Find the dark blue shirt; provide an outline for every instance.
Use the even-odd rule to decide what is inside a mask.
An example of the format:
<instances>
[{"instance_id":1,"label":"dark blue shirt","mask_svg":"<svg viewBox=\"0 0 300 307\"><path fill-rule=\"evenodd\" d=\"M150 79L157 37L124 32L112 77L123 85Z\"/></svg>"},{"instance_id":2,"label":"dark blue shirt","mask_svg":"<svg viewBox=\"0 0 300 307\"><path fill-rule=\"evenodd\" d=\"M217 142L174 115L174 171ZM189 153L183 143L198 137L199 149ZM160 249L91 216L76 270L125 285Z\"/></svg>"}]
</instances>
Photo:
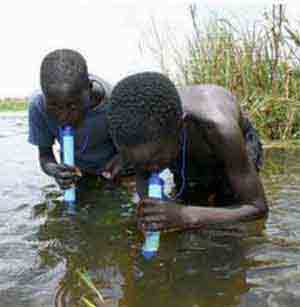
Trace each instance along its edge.
<instances>
[{"instance_id":1,"label":"dark blue shirt","mask_svg":"<svg viewBox=\"0 0 300 307\"><path fill-rule=\"evenodd\" d=\"M109 106L109 102L104 102L95 108L87 110L83 124L79 128L75 130L75 165L79 167L82 171L91 172L99 175L103 170L106 164L116 153L116 149L109 135L106 115L106 111ZM61 144L61 140L59 130L59 126L56 120L46 113L44 96L41 91L36 91L29 99L29 134L28 141L32 144L41 147L50 147L54 144L55 138Z\"/></svg>"}]
</instances>

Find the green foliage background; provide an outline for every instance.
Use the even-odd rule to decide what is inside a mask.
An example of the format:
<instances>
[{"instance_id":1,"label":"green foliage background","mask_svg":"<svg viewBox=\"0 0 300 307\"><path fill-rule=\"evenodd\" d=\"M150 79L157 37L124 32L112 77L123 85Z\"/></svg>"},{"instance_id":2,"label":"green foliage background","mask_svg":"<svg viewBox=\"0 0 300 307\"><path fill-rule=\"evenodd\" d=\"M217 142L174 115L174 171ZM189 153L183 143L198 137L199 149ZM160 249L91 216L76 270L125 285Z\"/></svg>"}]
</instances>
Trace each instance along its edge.
<instances>
[{"instance_id":1,"label":"green foliage background","mask_svg":"<svg viewBox=\"0 0 300 307\"><path fill-rule=\"evenodd\" d=\"M249 114L264 140L294 140L299 138L300 84L300 39L299 24L288 20L285 13L286 7L282 5L273 5L269 10L265 11L259 19L251 24L244 25L232 17L222 17L212 16L207 23L201 17L196 5L190 5L189 10L193 30L186 38L184 49L178 47L172 37L172 33L163 33L152 19L148 40L148 44L144 44L157 59L163 71L169 75L172 80L180 86L209 83L221 85L230 90L236 95L244 110Z\"/></svg>"}]
</instances>

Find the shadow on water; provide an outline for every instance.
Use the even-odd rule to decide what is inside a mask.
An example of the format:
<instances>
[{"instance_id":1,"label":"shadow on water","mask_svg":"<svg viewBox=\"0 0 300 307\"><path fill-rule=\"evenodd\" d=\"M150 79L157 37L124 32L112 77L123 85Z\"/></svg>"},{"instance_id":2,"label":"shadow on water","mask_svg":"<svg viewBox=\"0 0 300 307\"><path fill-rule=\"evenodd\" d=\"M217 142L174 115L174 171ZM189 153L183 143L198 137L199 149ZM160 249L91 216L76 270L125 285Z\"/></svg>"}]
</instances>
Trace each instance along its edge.
<instances>
[{"instance_id":1,"label":"shadow on water","mask_svg":"<svg viewBox=\"0 0 300 307\"><path fill-rule=\"evenodd\" d=\"M299 200L300 196L300 150L266 150L266 162L262 177L270 205L270 213L267 220L221 229L187 232L163 233L158 256L147 263L140 255L142 237L136 228L132 196L125 187L115 188L99 182L91 182L91 186L82 194L80 213L72 217L67 215L61 194L51 180L42 174L36 164L36 150L25 143L26 128L25 117L15 119L2 117L0 121L2 134L0 138L1 147L8 149L1 154L5 160L2 171L6 176L1 178L0 237L0 306L24 307L29 306L84 306L80 299L81 295L91 296L78 277L77 270L87 272L106 300L108 306L149 307L158 306L170 307L243 306L300 306L300 252Z\"/></svg>"}]
</instances>

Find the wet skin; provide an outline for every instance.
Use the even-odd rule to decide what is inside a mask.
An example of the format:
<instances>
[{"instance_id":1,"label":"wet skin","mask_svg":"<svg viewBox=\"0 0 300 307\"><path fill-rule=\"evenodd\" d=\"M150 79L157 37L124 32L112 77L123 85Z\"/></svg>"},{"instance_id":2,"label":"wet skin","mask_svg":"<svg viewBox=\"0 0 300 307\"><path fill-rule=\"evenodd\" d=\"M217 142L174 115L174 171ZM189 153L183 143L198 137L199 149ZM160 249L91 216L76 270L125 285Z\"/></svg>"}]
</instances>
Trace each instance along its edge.
<instances>
[{"instance_id":1,"label":"wet skin","mask_svg":"<svg viewBox=\"0 0 300 307\"><path fill-rule=\"evenodd\" d=\"M137 174L137 189L142 198L138 209L139 227L143 230L181 229L200 228L207 226L252 220L265 216L269 212L262 184L253 162L248 158L243 133L243 120L239 106L234 97L227 91L221 87L210 85L187 87L180 91L183 109L186 114L185 118L178 125L178 131L174 135L163 138L159 144L151 143L128 147L120 147L121 154L131 161L136 166ZM204 163L210 159L212 155L224 165L225 175L228 179L235 197L235 202L223 204L219 207L206 207L208 203L199 203L199 206L183 206L172 201L162 201L146 197L147 187L147 180L150 172L160 170L168 166L172 159L176 158L179 152L179 138L181 127L186 127L188 138L187 159Z\"/></svg>"}]
</instances>

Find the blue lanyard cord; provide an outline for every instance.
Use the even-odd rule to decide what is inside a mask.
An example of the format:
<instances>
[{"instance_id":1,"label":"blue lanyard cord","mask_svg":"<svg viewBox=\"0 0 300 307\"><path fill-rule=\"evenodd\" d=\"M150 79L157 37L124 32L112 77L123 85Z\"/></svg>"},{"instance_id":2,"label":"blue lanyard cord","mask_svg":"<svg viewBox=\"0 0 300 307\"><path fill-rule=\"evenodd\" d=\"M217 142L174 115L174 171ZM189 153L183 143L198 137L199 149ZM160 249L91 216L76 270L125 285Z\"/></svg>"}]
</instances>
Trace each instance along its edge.
<instances>
[{"instance_id":1,"label":"blue lanyard cord","mask_svg":"<svg viewBox=\"0 0 300 307\"><path fill-rule=\"evenodd\" d=\"M182 183L180 189L173 199L173 200L177 200L182 194L185 188L186 184L186 174L185 176L186 170L186 160L187 142L187 133L186 128L183 128L182 135L182 141L183 145L182 150L182 163L180 171Z\"/></svg>"},{"instance_id":2,"label":"blue lanyard cord","mask_svg":"<svg viewBox=\"0 0 300 307\"><path fill-rule=\"evenodd\" d=\"M88 133L85 138L83 143L81 144L80 148L79 152L80 150L80 154L83 154L85 151L87 147L89 140L89 138ZM88 112L89 107L90 103L90 99L86 99L85 102L85 112Z\"/></svg>"},{"instance_id":3,"label":"blue lanyard cord","mask_svg":"<svg viewBox=\"0 0 300 307\"><path fill-rule=\"evenodd\" d=\"M89 136L87 134L86 136L83 143L81 144L80 149L80 154L82 155L85 151L87 148L89 140Z\"/></svg>"},{"instance_id":4,"label":"blue lanyard cord","mask_svg":"<svg viewBox=\"0 0 300 307\"><path fill-rule=\"evenodd\" d=\"M60 145L60 150L59 154L60 158L60 163L63 163L63 139L62 128L60 127L58 127L58 139L57 137L58 142Z\"/></svg>"}]
</instances>

